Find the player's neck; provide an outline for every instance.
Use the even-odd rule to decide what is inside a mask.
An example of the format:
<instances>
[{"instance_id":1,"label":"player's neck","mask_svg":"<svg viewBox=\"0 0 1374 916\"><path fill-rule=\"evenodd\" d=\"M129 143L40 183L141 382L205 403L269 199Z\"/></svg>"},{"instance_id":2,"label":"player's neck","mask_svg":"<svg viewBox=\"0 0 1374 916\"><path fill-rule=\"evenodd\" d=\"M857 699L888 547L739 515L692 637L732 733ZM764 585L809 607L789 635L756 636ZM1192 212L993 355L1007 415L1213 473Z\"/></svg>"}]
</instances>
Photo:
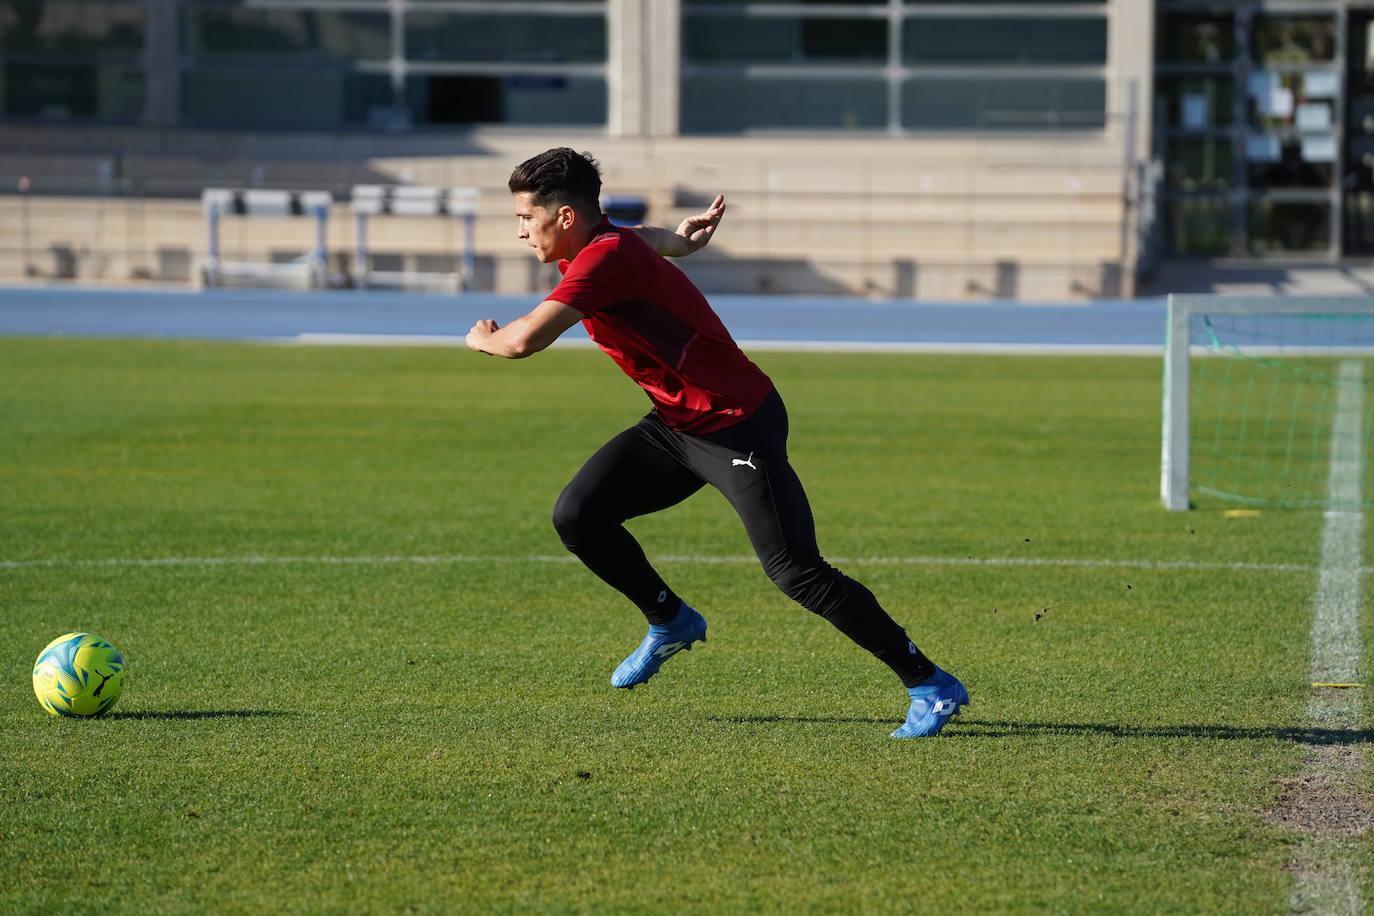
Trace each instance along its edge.
<instances>
[{"instance_id":1,"label":"player's neck","mask_svg":"<svg viewBox=\"0 0 1374 916\"><path fill-rule=\"evenodd\" d=\"M571 261L582 249L586 247L600 222L600 216L596 223L588 223L580 220L568 230L567 241L567 246L564 250L564 259Z\"/></svg>"}]
</instances>

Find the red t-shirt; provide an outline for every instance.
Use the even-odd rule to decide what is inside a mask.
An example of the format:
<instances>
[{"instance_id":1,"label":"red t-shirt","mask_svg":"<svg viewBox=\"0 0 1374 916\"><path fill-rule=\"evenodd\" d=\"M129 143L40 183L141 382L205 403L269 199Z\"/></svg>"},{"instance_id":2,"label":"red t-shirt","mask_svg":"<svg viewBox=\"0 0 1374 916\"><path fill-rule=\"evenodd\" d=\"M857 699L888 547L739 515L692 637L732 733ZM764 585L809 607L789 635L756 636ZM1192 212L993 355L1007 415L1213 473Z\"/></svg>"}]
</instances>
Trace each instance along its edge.
<instances>
[{"instance_id":1,"label":"red t-shirt","mask_svg":"<svg viewBox=\"0 0 1374 916\"><path fill-rule=\"evenodd\" d=\"M683 273L652 249L631 230L614 226L606 218L594 228L589 243L570 260L558 262L564 278L549 297L586 315L583 324L592 340L622 368L648 395L661 421L675 430L699 434L726 428L750 416L774 387L771 381L740 349L701 293Z\"/></svg>"}]
</instances>

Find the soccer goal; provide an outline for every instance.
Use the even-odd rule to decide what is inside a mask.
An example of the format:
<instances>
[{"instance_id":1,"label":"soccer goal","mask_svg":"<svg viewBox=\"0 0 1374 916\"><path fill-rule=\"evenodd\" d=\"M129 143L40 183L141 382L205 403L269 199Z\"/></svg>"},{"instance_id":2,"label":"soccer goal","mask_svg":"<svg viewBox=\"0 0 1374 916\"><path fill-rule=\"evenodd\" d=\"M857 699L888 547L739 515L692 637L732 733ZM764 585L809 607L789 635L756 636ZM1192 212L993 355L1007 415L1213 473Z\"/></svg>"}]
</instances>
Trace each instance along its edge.
<instances>
[{"instance_id":1,"label":"soccer goal","mask_svg":"<svg viewBox=\"0 0 1374 916\"><path fill-rule=\"evenodd\" d=\"M1374 371L1365 365L1374 355L1374 296L1244 296L1170 295L1164 360L1161 498L1168 510L1187 510L1191 494L1240 505L1363 510L1374 490L1364 485L1366 441L1374 425L1366 415L1374 403L1368 390Z\"/></svg>"}]
</instances>

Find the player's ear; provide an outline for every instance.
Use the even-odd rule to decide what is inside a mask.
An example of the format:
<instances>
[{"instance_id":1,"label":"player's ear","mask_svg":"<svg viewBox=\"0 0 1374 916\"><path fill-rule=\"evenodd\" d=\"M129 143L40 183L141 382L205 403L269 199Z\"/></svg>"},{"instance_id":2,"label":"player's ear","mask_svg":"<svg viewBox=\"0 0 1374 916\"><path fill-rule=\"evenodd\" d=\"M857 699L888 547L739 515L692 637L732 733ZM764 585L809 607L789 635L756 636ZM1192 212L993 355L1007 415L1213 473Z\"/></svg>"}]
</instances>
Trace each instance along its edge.
<instances>
[{"instance_id":1,"label":"player's ear","mask_svg":"<svg viewBox=\"0 0 1374 916\"><path fill-rule=\"evenodd\" d=\"M576 212L570 205L561 205L558 211L557 218L559 227L565 230L572 228L576 220Z\"/></svg>"}]
</instances>

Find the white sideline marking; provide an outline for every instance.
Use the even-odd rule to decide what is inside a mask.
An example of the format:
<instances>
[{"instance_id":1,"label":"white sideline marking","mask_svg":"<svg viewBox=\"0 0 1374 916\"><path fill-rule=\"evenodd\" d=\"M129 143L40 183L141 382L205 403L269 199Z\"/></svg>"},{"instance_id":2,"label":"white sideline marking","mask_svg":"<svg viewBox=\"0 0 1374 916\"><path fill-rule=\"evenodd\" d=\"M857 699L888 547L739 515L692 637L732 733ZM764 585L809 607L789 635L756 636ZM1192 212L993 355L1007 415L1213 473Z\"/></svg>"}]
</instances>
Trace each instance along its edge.
<instances>
[{"instance_id":1,"label":"white sideline marking","mask_svg":"<svg viewBox=\"0 0 1374 916\"><path fill-rule=\"evenodd\" d=\"M1311 682L1355 682L1358 678L1361 652L1359 627L1361 587L1363 435L1362 362L1349 361L1341 363L1331 435L1328 487L1329 510L1325 514L1311 637L1310 676ZM1356 844L1308 834L1298 848L1293 866L1295 881L1289 906L1294 913L1361 914L1363 907L1353 856ZM1312 727L1355 731L1361 726L1361 691L1317 690L1310 695L1307 716ZM1321 781L1338 771L1327 759L1312 754L1305 765L1305 776Z\"/></svg>"},{"instance_id":2,"label":"white sideline marking","mask_svg":"<svg viewBox=\"0 0 1374 916\"><path fill-rule=\"evenodd\" d=\"M61 568L292 565L344 565L514 563L578 563L577 559L569 554L554 555L415 555L341 556L284 556L109 558L98 559L68 558L0 561L0 569ZM1249 572L1313 572L1317 569L1310 565L1231 562L1158 561L1067 558L963 557L901 556L895 557L830 557L829 562L842 565L906 565L939 566L1114 568L1153 570L1244 571ZM758 564L757 558L749 555L722 556L665 555L652 558L654 562L712 564Z\"/></svg>"}]
</instances>

